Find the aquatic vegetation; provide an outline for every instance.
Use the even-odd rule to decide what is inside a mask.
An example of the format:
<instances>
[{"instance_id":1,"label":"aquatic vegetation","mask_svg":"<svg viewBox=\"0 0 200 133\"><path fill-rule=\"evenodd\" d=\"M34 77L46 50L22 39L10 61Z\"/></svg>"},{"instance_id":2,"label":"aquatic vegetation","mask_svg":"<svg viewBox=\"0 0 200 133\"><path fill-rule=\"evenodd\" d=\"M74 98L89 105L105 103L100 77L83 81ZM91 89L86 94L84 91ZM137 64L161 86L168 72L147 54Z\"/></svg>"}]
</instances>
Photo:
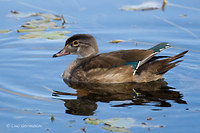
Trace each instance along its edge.
<instances>
[{"instance_id":1,"label":"aquatic vegetation","mask_svg":"<svg viewBox=\"0 0 200 133\"><path fill-rule=\"evenodd\" d=\"M0 33L9 33L10 31L11 30L5 29L0 29Z\"/></svg>"},{"instance_id":2,"label":"aquatic vegetation","mask_svg":"<svg viewBox=\"0 0 200 133\"><path fill-rule=\"evenodd\" d=\"M33 19L28 21L24 21L26 22L20 26L23 28L17 29L18 34L19 33L30 32L19 36L20 39L26 39L41 38L52 39L50 40L59 39L64 39L68 38L68 37L64 35L70 33L70 31L48 31L46 30L53 29L51 30L60 29L65 29L66 27L65 25L67 21L65 19L63 15L59 15L40 13L32 13L34 12L28 13L24 13L16 11L11 11L9 15L10 17L14 17L17 19L33 17L36 17ZM6 32L10 32L6 30L3 31L1 31L2 33ZM60 24L57 23L61 21L63 22ZM39 19L37 18L40 17Z\"/></svg>"},{"instance_id":3,"label":"aquatic vegetation","mask_svg":"<svg viewBox=\"0 0 200 133\"><path fill-rule=\"evenodd\" d=\"M154 127L152 128L162 128L165 126L161 125L150 125L144 122L140 123L136 122L136 119L132 118L114 118L102 120L97 119L93 118L86 118L85 121L87 124L96 125L100 125L98 124L102 123L105 125L102 128L109 131L116 132L121 132L128 133L132 132L127 128L135 127L150 128Z\"/></svg>"},{"instance_id":4,"label":"aquatic vegetation","mask_svg":"<svg viewBox=\"0 0 200 133\"><path fill-rule=\"evenodd\" d=\"M69 31L52 31L50 32L33 32L23 35L19 36L20 39L27 39L40 38L44 38L52 40L59 39L66 39L69 37L65 36L65 34L69 34L71 32Z\"/></svg>"},{"instance_id":5,"label":"aquatic vegetation","mask_svg":"<svg viewBox=\"0 0 200 133\"><path fill-rule=\"evenodd\" d=\"M160 2L152 1L147 1L142 3L138 5L130 5L124 6L119 10L126 11L130 10L135 11L146 11L153 10L162 9L163 12L165 9L165 5L166 7L167 2L168 1L164 0L163 1L162 5Z\"/></svg>"}]
</instances>

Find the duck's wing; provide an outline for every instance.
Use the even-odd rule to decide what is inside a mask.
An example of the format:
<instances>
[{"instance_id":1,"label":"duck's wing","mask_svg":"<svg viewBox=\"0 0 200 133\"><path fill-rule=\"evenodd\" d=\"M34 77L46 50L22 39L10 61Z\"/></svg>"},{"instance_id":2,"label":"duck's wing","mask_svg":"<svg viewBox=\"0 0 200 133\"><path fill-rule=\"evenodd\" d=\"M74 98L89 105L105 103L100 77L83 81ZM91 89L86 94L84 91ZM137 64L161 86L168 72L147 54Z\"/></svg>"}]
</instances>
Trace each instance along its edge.
<instances>
[{"instance_id":1,"label":"duck's wing","mask_svg":"<svg viewBox=\"0 0 200 133\"><path fill-rule=\"evenodd\" d=\"M91 58L84 63L83 64L82 68L86 71L95 68L109 68L118 67L126 65L131 65L134 70L135 70L153 57L158 53L163 50L171 46L167 43L163 42L165 43L161 43L147 50L131 49L133 50L121 50L107 53L101 54Z\"/></svg>"},{"instance_id":2,"label":"duck's wing","mask_svg":"<svg viewBox=\"0 0 200 133\"><path fill-rule=\"evenodd\" d=\"M100 54L96 56L87 58L88 59L83 59L78 67L79 71L73 74L79 77L79 78L83 78L82 81L97 82L107 82L112 83L129 82L133 81L133 77L139 67L140 66L149 60L162 49L168 45L163 43L161 48L160 44L159 44L150 49L146 50L140 50L136 49L128 50L124 50L116 51L108 53Z\"/></svg>"},{"instance_id":3,"label":"duck's wing","mask_svg":"<svg viewBox=\"0 0 200 133\"><path fill-rule=\"evenodd\" d=\"M132 82L133 80L133 74L134 76L136 69L137 71L138 62L145 59L151 55L152 55L153 51L154 50L120 50L122 51L117 51L104 54L101 54L91 58L85 60L84 63L81 63L80 69L79 73L75 74L76 75L80 78L80 77L83 78L84 77L83 81L94 82L113 83Z\"/></svg>"},{"instance_id":4,"label":"duck's wing","mask_svg":"<svg viewBox=\"0 0 200 133\"><path fill-rule=\"evenodd\" d=\"M134 49L132 50L123 50L107 53L98 55L94 57L93 57L85 62L82 67L85 71L92 69L99 68L109 68L120 67L126 65L132 65L133 69L136 69L138 66L139 62L141 62L151 58L154 52L153 50L138 50Z\"/></svg>"}]
</instances>

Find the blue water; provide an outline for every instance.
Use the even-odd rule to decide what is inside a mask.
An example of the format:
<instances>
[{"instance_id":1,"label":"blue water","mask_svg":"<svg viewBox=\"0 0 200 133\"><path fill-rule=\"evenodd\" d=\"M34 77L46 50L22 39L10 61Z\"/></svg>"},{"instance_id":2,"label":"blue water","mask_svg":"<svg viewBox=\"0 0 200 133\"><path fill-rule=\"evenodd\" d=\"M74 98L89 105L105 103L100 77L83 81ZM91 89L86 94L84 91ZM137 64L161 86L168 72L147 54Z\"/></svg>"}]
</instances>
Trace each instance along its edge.
<instances>
[{"instance_id":1,"label":"blue water","mask_svg":"<svg viewBox=\"0 0 200 133\"><path fill-rule=\"evenodd\" d=\"M35 1L17 0L0 0L1 20L0 29L9 29L13 31L6 34L0 34L0 124L1 132L6 133L17 132L15 133L32 132L84 132L80 130L85 126L87 133L98 132L110 132L102 128L103 124L97 125L92 125L85 123L84 119L90 117L99 119L122 118L134 118L138 124L144 122L150 125L164 125L163 128L152 128L148 131L148 128L136 127L127 128L132 132L137 133L143 132L161 132L165 133L172 132L187 132L198 133L200 130L200 96L200 90L199 86L200 80L200 19L199 15L200 11L200 1L188 0L168 0L169 4L165 7L165 11L160 10L146 11L120 11L120 8L125 5L134 5L141 4L144 0L136 1L106 0L100 1L78 0L69 1L63 0L45 1L33 0ZM189 50L178 67L171 70L164 76L165 80L165 87L166 91L154 90L157 87L150 87L140 86L140 90L135 86L136 92L143 94L136 99L132 100L133 96L126 92L123 96L107 95L100 96L96 94L87 95L83 92L78 92L64 83L61 76L64 70L77 56L71 55L54 59L53 60L52 55L60 50L64 46L65 40L29 39L18 39L19 35L25 34L16 32L24 22L32 18L17 19L7 16L11 10L23 12L36 12L51 13L61 15L63 14L68 22L66 30L72 31L68 36L78 33L86 33L91 34L96 37L99 47L101 53L124 49L146 49L161 42L168 42L175 47L162 51L161 55L174 55L185 50ZM52 90L68 93L79 94L79 96L64 95L62 94L53 95ZM67 108L66 106L79 104L83 102L83 106L75 110ZM126 42L113 44L107 42L115 39L130 40ZM153 117L151 121L145 120L149 117ZM55 119L51 121L52 113ZM181 18L180 15L187 15ZM161 1L156 1L162 3Z\"/></svg>"}]
</instances>

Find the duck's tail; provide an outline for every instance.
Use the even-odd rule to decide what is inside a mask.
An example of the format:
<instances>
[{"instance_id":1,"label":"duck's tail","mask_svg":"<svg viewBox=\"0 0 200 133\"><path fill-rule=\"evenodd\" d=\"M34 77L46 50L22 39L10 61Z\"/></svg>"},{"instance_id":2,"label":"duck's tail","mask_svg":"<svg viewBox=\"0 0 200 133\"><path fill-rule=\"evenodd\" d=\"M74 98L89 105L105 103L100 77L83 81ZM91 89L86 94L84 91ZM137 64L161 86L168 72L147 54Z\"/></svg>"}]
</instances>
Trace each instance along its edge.
<instances>
[{"instance_id":1,"label":"duck's tail","mask_svg":"<svg viewBox=\"0 0 200 133\"><path fill-rule=\"evenodd\" d=\"M171 69L178 65L178 63L184 61L182 60L175 61L176 60L184 56L188 51L188 50L185 51L177 55L169 57L169 58L157 61L161 66L158 70L156 74L164 74ZM174 60L175 62L173 62Z\"/></svg>"},{"instance_id":2,"label":"duck's tail","mask_svg":"<svg viewBox=\"0 0 200 133\"><path fill-rule=\"evenodd\" d=\"M145 82L147 82L154 81L159 79L168 71L173 68L177 66L179 62L181 62L184 60L177 60L178 59L184 56L188 51L189 50L187 50L183 52L174 56L169 57L165 56L162 56L154 57L150 60L139 67L136 74L141 77L141 79L145 80ZM160 48L156 49L156 47L157 46L153 47L155 50L156 51L160 50ZM165 58L166 59L161 59L161 58ZM177 61L175 61L176 59Z\"/></svg>"}]
</instances>

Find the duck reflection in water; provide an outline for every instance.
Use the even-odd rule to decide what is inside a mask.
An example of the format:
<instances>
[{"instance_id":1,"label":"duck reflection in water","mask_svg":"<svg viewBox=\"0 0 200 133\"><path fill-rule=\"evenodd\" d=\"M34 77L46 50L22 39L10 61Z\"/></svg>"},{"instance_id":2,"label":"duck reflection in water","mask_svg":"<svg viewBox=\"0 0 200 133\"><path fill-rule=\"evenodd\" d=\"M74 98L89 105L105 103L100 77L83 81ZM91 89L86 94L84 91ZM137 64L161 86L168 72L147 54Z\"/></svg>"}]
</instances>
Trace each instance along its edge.
<instances>
[{"instance_id":1,"label":"duck reflection in water","mask_svg":"<svg viewBox=\"0 0 200 133\"><path fill-rule=\"evenodd\" d=\"M95 110L97 109L97 102L105 102L107 103L111 101L122 101L122 103L117 105L112 105L112 107L122 107L136 105L145 105L163 107L170 107L172 106L170 102L171 101L172 101L179 104L187 104L187 102L183 100L183 96L180 92L176 91L174 87L169 87L167 82L162 79L160 79L160 80L152 82L146 83L131 83L109 84L86 83L69 82L64 80L67 85L72 88L76 90L77 93L68 93L56 91L54 91L53 96L70 95L77 96L77 99L62 99L65 103L65 107L67 108L66 113L77 115L87 115L85 116L93 115ZM130 101L129 104L126 100ZM123 101L126 101L126 102L123 103Z\"/></svg>"}]
</instances>

